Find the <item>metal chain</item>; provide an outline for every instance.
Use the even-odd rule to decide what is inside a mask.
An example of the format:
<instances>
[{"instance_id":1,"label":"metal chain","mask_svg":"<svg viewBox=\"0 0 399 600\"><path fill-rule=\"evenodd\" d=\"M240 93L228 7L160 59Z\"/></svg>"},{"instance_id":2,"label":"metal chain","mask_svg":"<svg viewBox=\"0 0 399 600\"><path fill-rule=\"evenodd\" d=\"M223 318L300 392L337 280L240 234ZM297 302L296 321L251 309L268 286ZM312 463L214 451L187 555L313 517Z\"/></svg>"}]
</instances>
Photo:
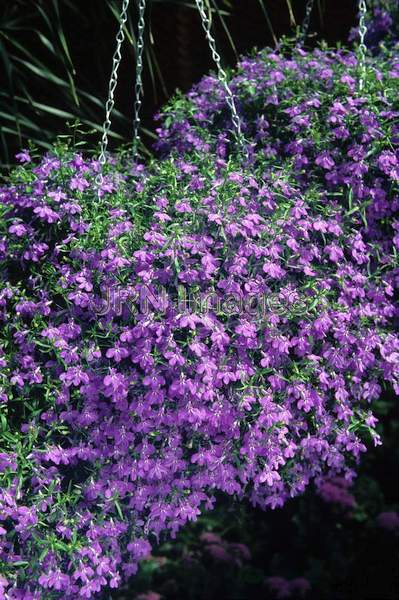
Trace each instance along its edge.
<instances>
[{"instance_id":1,"label":"metal chain","mask_svg":"<svg viewBox=\"0 0 399 600\"><path fill-rule=\"evenodd\" d=\"M103 124L103 130L100 148L99 160L101 168L106 163L106 154L108 143L108 137L111 124L111 115L115 104L114 95L118 79L118 70L121 60L121 47L125 38L124 29L127 19L127 13L130 0L123 0L119 21L119 29L116 38L116 47L113 58L112 70L109 85L108 98L105 107L105 120ZM101 172L98 179L101 181Z\"/></svg>"},{"instance_id":2,"label":"metal chain","mask_svg":"<svg viewBox=\"0 0 399 600\"><path fill-rule=\"evenodd\" d=\"M364 87L366 76L366 58L367 48L365 44L365 37L367 33L366 18L367 20L367 6L365 0L359 0L358 4L359 6L359 33L360 41L358 49L359 63L359 90L362 91Z\"/></svg>"},{"instance_id":3,"label":"metal chain","mask_svg":"<svg viewBox=\"0 0 399 600\"><path fill-rule=\"evenodd\" d=\"M245 141L242 133L241 122L238 114L234 95L227 81L227 75L221 64L221 58L216 48L216 43L211 31L211 21L205 10L204 1L202 0L196 0L196 4L201 17L202 23L213 59L216 65L218 74L218 79L222 84L226 92L226 101L230 109L233 123L237 139L240 145L245 149Z\"/></svg>"},{"instance_id":4,"label":"metal chain","mask_svg":"<svg viewBox=\"0 0 399 600\"><path fill-rule=\"evenodd\" d=\"M313 10L314 2L314 0L308 0L306 6L305 10L305 14L300 33L299 37L298 44L301 45L305 42L308 32L310 24L311 15Z\"/></svg>"},{"instance_id":5,"label":"metal chain","mask_svg":"<svg viewBox=\"0 0 399 600\"><path fill-rule=\"evenodd\" d=\"M139 0L139 12L138 29L136 51L136 71L135 94L134 114L133 131L133 158L136 158L138 150L138 145L140 141L139 129L140 127L140 113L142 102L142 82L143 60L144 39L145 21L146 0Z\"/></svg>"}]
</instances>

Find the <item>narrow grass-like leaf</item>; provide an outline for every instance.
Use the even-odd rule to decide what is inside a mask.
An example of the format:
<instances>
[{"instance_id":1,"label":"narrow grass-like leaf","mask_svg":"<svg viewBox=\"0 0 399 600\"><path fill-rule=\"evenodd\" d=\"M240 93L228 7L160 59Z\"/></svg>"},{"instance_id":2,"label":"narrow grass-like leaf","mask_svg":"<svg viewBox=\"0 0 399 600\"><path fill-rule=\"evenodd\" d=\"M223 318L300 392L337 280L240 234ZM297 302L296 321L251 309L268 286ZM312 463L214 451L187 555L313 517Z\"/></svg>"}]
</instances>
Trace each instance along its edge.
<instances>
[{"instance_id":1,"label":"narrow grass-like leaf","mask_svg":"<svg viewBox=\"0 0 399 600\"><path fill-rule=\"evenodd\" d=\"M237 61L238 59L238 53L231 34L226 24L226 22L223 13L218 6L216 0L211 0L212 3L214 7L214 9L213 9L217 14L231 46L235 55L236 59ZM231 13L228 13L229 17Z\"/></svg>"},{"instance_id":2,"label":"narrow grass-like leaf","mask_svg":"<svg viewBox=\"0 0 399 600\"><path fill-rule=\"evenodd\" d=\"M292 7L291 0L286 0L286 2L288 9L290 19L290 23L292 26L296 26L296 22L294 12Z\"/></svg>"}]
</instances>

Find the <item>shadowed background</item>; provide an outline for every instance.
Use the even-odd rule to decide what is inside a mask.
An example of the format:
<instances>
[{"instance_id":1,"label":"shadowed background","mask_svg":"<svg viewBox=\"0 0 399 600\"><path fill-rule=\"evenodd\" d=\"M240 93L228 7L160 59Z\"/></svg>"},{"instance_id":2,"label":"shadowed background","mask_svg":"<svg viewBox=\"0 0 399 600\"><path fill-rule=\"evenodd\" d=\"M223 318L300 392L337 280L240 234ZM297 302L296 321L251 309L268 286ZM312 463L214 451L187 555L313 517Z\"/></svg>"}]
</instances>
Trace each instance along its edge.
<instances>
[{"instance_id":1,"label":"shadowed background","mask_svg":"<svg viewBox=\"0 0 399 600\"><path fill-rule=\"evenodd\" d=\"M97 143L102 122L117 28L117 19L121 4L118 0L15 0L11 2L0 0L0 158L3 168L13 162L14 154L30 139L40 147L49 147L55 136L74 132L77 139L93 148ZM143 140L147 147L151 147L151 134L154 130L153 116L177 88L186 91L214 66L194 3L181 0L148 0L144 75ZM250 52L253 47L273 46L282 35L291 35L302 21L306 4L305 0L209 0L212 12L215 37L225 65L234 65L240 55ZM137 17L137 2L132 0L130 9L116 98L116 110L113 117L111 145L131 142L135 65L135 37ZM349 30L356 22L356 2L352 0L316 0L310 24L308 44L324 39L330 44L347 41Z\"/></svg>"}]
</instances>

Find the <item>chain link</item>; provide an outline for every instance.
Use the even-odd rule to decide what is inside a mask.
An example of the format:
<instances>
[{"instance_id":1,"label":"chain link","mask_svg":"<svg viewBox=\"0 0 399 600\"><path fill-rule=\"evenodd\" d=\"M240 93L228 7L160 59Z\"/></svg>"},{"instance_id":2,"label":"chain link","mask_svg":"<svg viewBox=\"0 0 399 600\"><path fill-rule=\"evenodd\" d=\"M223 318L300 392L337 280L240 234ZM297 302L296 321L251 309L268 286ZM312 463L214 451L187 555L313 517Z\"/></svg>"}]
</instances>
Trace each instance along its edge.
<instances>
[{"instance_id":1,"label":"chain link","mask_svg":"<svg viewBox=\"0 0 399 600\"><path fill-rule=\"evenodd\" d=\"M116 48L113 57L112 69L109 83L108 98L105 107L105 120L103 124L103 130L100 148L99 161L101 170L106 161L106 155L108 143L108 137L111 124L111 115L115 104L114 95L118 80L118 70L121 60L121 48L125 38L124 29L127 19L127 13L130 0L123 0L119 21L119 27L116 39ZM102 178L101 172L98 177L98 180L101 184Z\"/></svg>"},{"instance_id":2,"label":"chain link","mask_svg":"<svg viewBox=\"0 0 399 600\"><path fill-rule=\"evenodd\" d=\"M366 18L367 20L367 5L365 0L358 0L359 12L359 36L360 40L358 49L359 63L359 90L363 92L366 76L366 58L367 48L365 44L365 37L367 33Z\"/></svg>"},{"instance_id":3,"label":"chain link","mask_svg":"<svg viewBox=\"0 0 399 600\"><path fill-rule=\"evenodd\" d=\"M142 82L143 60L144 39L145 23L146 0L139 0L139 12L138 29L136 51L136 71L135 94L134 114L133 131L133 158L136 158L138 150L138 145L140 141L140 136L139 132L140 124L140 113L142 102Z\"/></svg>"},{"instance_id":4,"label":"chain link","mask_svg":"<svg viewBox=\"0 0 399 600\"><path fill-rule=\"evenodd\" d=\"M302 46L304 43L306 39L308 32L310 24L311 15L313 10L314 2L314 0L307 0L307 2L305 10L305 14L298 40L298 45Z\"/></svg>"},{"instance_id":5,"label":"chain link","mask_svg":"<svg viewBox=\"0 0 399 600\"><path fill-rule=\"evenodd\" d=\"M201 17L202 23L213 59L216 65L218 74L218 79L222 84L226 92L226 101L230 109L237 140L240 146L244 149L246 148L245 141L242 133L241 122L238 114L234 95L227 81L227 75L221 64L221 58L216 47L216 43L211 31L211 21L205 10L204 0L196 0L196 4Z\"/></svg>"}]
</instances>

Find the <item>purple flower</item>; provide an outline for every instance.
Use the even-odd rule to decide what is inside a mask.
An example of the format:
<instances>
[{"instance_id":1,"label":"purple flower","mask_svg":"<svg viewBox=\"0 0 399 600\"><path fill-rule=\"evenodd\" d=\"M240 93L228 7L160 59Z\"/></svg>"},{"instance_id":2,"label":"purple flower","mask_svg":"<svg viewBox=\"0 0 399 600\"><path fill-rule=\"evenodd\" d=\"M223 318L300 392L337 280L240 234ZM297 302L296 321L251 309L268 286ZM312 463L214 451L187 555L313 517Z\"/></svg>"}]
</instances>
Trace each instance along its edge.
<instances>
[{"instance_id":1,"label":"purple flower","mask_svg":"<svg viewBox=\"0 0 399 600\"><path fill-rule=\"evenodd\" d=\"M89 376L79 367L70 367L65 373L61 373L60 380L64 382L68 387L73 385L74 386L78 386L82 384L87 384L89 381Z\"/></svg>"},{"instance_id":2,"label":"purple flower","mask_svg":"<svg viewBox=\"0 0 399 600\"><path fill-rule=\"evenodd\" d=\"M88 181L83 177L78 175L76 175L71 178L69 186L71 190L77 190L81 192L85 191L89 186L90 185Z\"/></svg>"},{"instance_id":3,"label":"purple flower","mask_svg":"<svg viewBox=\"0 0 399 600\"><path fill-rule=\"evenodd\" d=\"M34 213L38 216L43 220L49 223L53 223L60 219L59 215L50 208L47 206L39 206L35 208L34 209Z\"/></svg>"},{"instance_id":4,"label":"purple flower","mask_svg":"<svg viewBox=\"0 0 399 600\"><path fill-rule=\"evenodd\" d=\"M8 231L13 234L14 234L18 237L22 237L28 233L28 228L24 225L21 223L15 222L14 224L9 227Z\"/></svg>"},{"instance_id":5,"label":"purple flower","mask_svg":"<svg viewBox=\"0 0 399 600\"><path fill-rule=\"evenodd\" d=\"M385 173L391 177L394 181L399 181L399 165L396 154L390 151L387 151L380 154L377 161L378 167Z\"/></svg>"},{"instance_id":6,"label":"purple flower","mask_svg":"<svg viewBox=\"0 0 399 600\"><path fill-rule=\"evenodd\" d=\"M27 163L31 162L32 159L31 158L28 150L26 149L25 149L20 152L21 153L16 154L16 158L19 162L23 163Z\"/></svg>"},{"instance_id":7,"label":"purple flower","mask_svg":"<svg viewBox=\"0 0 399 600\"><path fill-rule=\"evenodd\" d=\"M335 163L333 159L330 154L326 151L324 151L316 157L315 162L317 165L327 170L331 170L335 165Z\"/></svg>"}]
</instances>

